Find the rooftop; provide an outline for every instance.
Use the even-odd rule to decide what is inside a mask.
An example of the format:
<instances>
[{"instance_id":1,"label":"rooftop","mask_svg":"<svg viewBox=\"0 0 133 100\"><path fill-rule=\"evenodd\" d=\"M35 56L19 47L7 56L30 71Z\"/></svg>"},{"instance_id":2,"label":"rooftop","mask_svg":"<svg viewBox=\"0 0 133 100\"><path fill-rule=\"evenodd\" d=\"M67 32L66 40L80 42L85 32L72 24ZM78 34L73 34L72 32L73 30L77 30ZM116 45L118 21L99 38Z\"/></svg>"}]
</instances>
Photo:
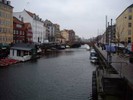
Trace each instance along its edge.
<instances>
[{"instance_id":1,"label":"rooftop","mask_svg":"<svg viewBox=\"0 0 133 100\"><path fill-rule=\"evenodd\" d=\"M133 8L133 4L132 4L126 8L116 19L117 20L127 9L132 8Z\"/></svg>"},{"instance_id":2,"label":"rooftop","mask_svg":"<svg viewBox=\"0 0 133 100\"><path fill-rule=\"evenodd\" d=\"M18 44L14 44L11 48L11 49L22 50L31 51L29 50L35 49L35 45L34 44L24 43L16 43Z\"/></svg>"},{"instance_id":3,"label":"rooftop","mask_svg":"<svg viewBox=\"0 0 133 100\"><path fill-rule=\"evenodd\" d=\"M24 23L15 17L13 15L13 22L16 23L20 24L24 24Z\"/></svg>"},{"instance_id":4,"label":"rooftop","mask_svg":"<svg viewBox=\"0 0 133 100\"><path fill-rule=\"evenodd\" d=\"M29 11L25 10L28 14L32 17L36 14Z\"/></svg>"}]
</instances>

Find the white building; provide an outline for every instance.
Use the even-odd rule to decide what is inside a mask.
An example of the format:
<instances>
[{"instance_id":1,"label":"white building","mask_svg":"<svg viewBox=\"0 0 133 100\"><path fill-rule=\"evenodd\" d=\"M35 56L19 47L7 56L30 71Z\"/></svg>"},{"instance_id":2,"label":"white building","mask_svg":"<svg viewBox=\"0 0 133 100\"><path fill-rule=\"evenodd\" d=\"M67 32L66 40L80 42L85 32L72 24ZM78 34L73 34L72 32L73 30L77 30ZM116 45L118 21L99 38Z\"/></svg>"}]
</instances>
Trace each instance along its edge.
<instances>
[{"instance_id":1,"label":"white building","mask_svg":"<svg viewBox=\"0 0 133 100\"><path fill-rule=\"evenodd\" d=\"M50 42L54 42L55 40L55 29L54 25L51 21L46 19L44 22L44 24L46 28L46 36L49 41Z\"/></svg>"},{"instance_id":2,"label":"white building","mask_svg":"<svg viewBox=\"0 0 133 100\"><path fill-rule=\"evenodd\" d=\"M27 22L31 24L32 28L33 38L33 42L36 43L44 43L44 42L46 39L46 26L45 28L44 23L42 19L40 18L39 17L39 16L34 13L32 13L26 10L21 11L23 12L14 12L13 15L17 18L24 22Z\"/></svg>"}]
</instances>

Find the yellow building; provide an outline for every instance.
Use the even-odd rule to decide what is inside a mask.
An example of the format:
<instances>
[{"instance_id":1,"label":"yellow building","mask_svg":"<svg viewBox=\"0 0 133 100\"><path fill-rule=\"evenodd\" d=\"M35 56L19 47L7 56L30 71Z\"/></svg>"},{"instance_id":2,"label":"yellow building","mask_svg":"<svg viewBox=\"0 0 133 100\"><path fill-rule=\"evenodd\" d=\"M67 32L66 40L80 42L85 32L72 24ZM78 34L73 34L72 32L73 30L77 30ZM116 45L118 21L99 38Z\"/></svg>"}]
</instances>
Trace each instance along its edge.
<instances>
[{"instance_id":1,"label":"yellow building","mask_svg":"<svg viewBox=\"0 0 133 100\"><path fill-rule=\"evenodd\" d=\"M56 38L55 39L56 43L63 44L67 43L66 42L65 38L59 33L60 34L56 34Z\"/></svg>"},{"instance_id":2,"label":"yellow building","mask_svg":"<svg viewBox=\"0 0 133 100\"><path fill-rule=\"evenodd\" d=\"M116 22L116 39L118 42L129 43L133 43L133 4L128 7L117 17Z\"/></svg>"},{"instance_id":3,"label":"yellow building","mask_svg":"<svg viewBox=\"0 0 133 100\"><path fill-rule=\"evenodd\" d=\"M66 41L66 43L69 42L69 30L67 30L65 29L61 31L61 35L63 36Z\"/></svg>"},{"instance_id":4,"label":"yellow building","mask_svg":"<svg viewBox=\"0 0 133 100\"><path fill-rule=\"evenodd\" d=\"M13 12L13 8L10 4L10 1L4 0L0 0L0 43L5 43L9 44L13 42L13 14L12 16Z\"/></svg>"}]
</instances>

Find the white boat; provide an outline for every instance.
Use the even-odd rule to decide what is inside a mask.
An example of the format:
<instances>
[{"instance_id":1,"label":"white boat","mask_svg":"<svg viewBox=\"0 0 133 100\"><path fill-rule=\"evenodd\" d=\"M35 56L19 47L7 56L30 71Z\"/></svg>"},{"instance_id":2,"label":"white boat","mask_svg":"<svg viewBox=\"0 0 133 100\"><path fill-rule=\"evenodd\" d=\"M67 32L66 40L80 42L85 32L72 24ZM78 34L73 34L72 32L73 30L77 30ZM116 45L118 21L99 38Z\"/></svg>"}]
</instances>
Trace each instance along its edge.
<instances>
[{"instance_id":1,"label":"white boat","mask_svg":"<svg viewBox=\"0 0 133 100\"><path fill-rule=\"evenodd\" d=\"M88 46L86 46L86 50L89 51L90 49L90 47Z\"/></svg>"},{"instance_id":2,"label":"white boat","mask_svg":"<svg viewBox=\"0 0 133 100\"><path fill-rule=\"evenodd\" d=\"M96 51L93 49L90 51L90 62L95 63L99 62L98 61L98 59Z\"/></svg>"},{"instance_id":3,"label":"white boat","mask_svg":"<svg viewBox=\"0 0 133 100\"><path fill-rule=\"evenodd\" d=\"M80 47L83 49L90 50L90 46L87 44L85 44Z\"/></svg>"}]
</instances>

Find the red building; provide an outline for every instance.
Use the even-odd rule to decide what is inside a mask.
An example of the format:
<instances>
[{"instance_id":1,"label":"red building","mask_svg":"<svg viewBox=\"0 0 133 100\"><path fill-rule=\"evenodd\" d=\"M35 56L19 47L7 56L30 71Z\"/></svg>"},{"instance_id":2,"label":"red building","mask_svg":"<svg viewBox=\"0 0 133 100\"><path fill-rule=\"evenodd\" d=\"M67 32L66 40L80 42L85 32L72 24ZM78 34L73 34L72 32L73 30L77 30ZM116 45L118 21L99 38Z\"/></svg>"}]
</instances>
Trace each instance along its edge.
<instances>
[{"instance_id":1,"label":"red building","mask_svg":"<svg viewBox=\"0 0 133 100\"><path fill-rule=\"evenodd\" d=\"M32 43L32 35L31 24L29 23L25 23L22 21L21 21L15 17L13 17L13 43Z\"/></svg>"},{"instance_id":2,"label":"red building","mask_svg":"<svg viewBox=\"0 0 133 100\"><path fill-rule=\"evenodd\" d=\"M20 43L24 42L25 37L24 30L24 23L16 18L17 17L13 17L13 43Z\"/></svg>"},{"instance_id":3,"label":"red building","mask_svg":"<svg viewBox=\"0 0 133 100\"><path fill-rule=\"evenodd\" d=\"M25 35L25 40L24 38L26 44L27 43L32 43L33 42L32 39L33 35L32 32L32 28L30 23L24 23L24 27Z\"/></svg>"}]
</instances>

